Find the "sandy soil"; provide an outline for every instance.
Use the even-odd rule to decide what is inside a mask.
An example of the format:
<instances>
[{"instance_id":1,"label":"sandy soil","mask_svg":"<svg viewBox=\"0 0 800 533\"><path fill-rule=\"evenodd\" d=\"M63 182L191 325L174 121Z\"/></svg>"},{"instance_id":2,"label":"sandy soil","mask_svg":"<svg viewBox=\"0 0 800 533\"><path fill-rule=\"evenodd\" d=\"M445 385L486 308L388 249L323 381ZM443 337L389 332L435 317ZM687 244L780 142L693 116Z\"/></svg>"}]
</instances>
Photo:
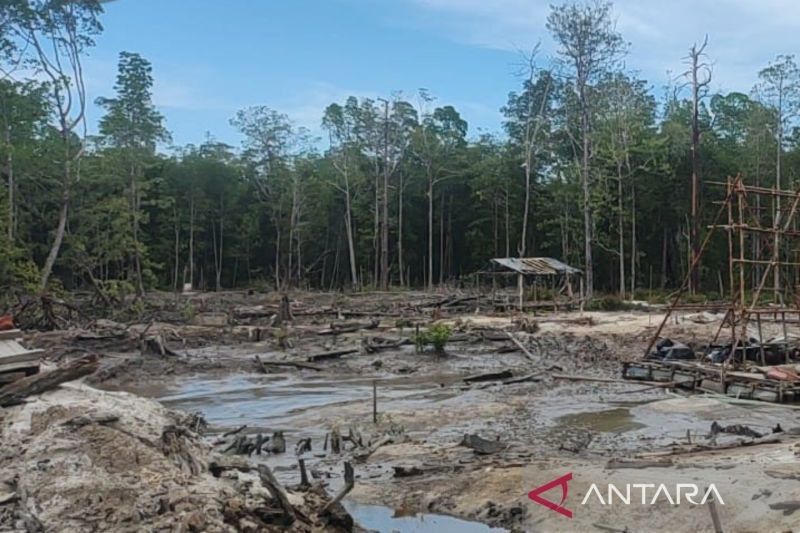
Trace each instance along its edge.
<instances>
[{"instance_id":1,"label":"sandy soil","mask_svg":"<svg viewBox=\"0 0 800 533\"><path fill-rule=\"evenodd\" d=\"M342 458L355 460L357 483L349 498L413 512L443 513L518 531L599 531L604 527L622 531L713 531L709 506L658 504L602 505L595 500L580 505L591 484L678 483L715 484L725 503L717 506L724 531L786 531L800 524L800 495L796 440L784 433L782 443L664 456L688 443L712 444L708 434L712 423L746 425L768 437L778 423L786 432L800 425L796 410L779 406L744 406L698 396L683 397L634 383L574 381L553 377L562 374L614 379L620 376L621 362L639 358L664 315L657 311L562 313L523 318L494 312L480 301L442 310L431 304L447 296L418 293L385 293L364 295L300 294L292 296L295 320L278 328L270 327L268 315L211 326L155 320L146 334L161 334L177 356L142 355L135 350L146 326L124 326L124 339L79 339L80 333L32 336L30 340L65 358L76 346L105 352L105 367L90 381L109 390L125 390L155 398L172 409L203 412L216 434L247 424L243 435L285 431L288 453L266 458L280 479L297 479L296 442L311 437L313 449L303 455L313 475L335 489L339 484ZM407 338L436 319L451 325L455 333L444 358L406 346L373 353L363 350L371 337ZM277 295L229 293L219 296L195 295L193 305L207 313L236 315L237 305L277 310ZM699 347L708 342L719 327L721 315L683 316L668 323L662 335ZM565 505L575 513L570 520L527 499L530 490L571 471L573 477ZM307 355L349 347L360 348L359 353L317 363L322 371L277 368L265 376L253 360L254 355L271 362L304 361ZM367 445L335 454L322 447L332 429L362 434ZM518 376L537 374L536 380L504 385L496 382L465 384L464 376L503 370ZM370 320L370 316L381 320L377 328L330 336L318 335L334 321ZM503 450L483 456L459 444L466 433L503 443ZM618 468L609 460L648 461L670 460L668 467ZM533 361L502 336L509 331L533 353ZM376 382L379 421L372 422L372 382ZM727 446L745 438L720 434L715 444ZM774 325L766 325L767 335L780 333ZM391 441L373 450L368 443ZM558 488L547 496L559 501ZM176 310L186 303L170 302ZM397 470L414 475L398 477Z\"/></svg>"}]
</instances>

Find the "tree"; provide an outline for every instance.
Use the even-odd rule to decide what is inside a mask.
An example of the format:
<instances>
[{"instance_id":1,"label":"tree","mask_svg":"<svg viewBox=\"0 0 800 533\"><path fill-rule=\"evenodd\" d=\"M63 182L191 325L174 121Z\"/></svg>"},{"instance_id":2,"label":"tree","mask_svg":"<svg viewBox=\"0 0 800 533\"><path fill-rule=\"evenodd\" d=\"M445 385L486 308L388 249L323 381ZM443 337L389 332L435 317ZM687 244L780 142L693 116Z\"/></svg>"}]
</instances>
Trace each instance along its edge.
<instances>
[{"instance_id":1,"label":"tree","mask_svg":"<svg viewBox=\"0 0 800 533\"><path fill-rule=\"evenodd\" d=\"M149 62L136 53L121 52L115 88L116 98L99 98L96 103L106 109L106 114L100 121L99 127L102 140L112 151L109 155L118 159L120 175L128 177L128 206L133 247L132 251L137 295L144 296L144 285L142 271L142 256L145 252L139 234L142 221L142 200L145 186L143 182L145 167L154 159L157 143L169 140L169 135L163 125L163 118L152 103L152 68Z\"/></svg>"},{"instance_id":2,"label":"tree","mask_svg":"<svg viewBox=\"0 0 800 533\"><path fill-rule=\"evenodd\" d=\"M358 266L356 257L353 209L353 198L354 194L353 179L358 172L357 161L360 152L357 131L358 103L356 98L349 97L344 107L334 103L326 108L322 123L324 128L328 130L330 143L329 155L334 167L341 178L341 182L333 183L334 187L342 193L345 201L345 207L344 220L348 251L350 271L350 281L354 289L359 288Z\"/></svg>"},{"instance_id":3,"label":"tree","mask_svg":"<svg viewBox=\"0 0 800 533\"><path fill-rule=\"evenodd\" d=\"M689 78L692 96L691 157L692 174L691 185L692 197L691 195L690 248L691 252L689 262L689 267L692 271L690 278L690 291L695 292L699 286L699 278L700 239L699 235L700 217L701 188L700 139L701 134L700 123L700 109L701 101L707 94L712 77L712 67L706 59L705 49L708 43L708 36L699 47L695 42L690 49L688 57L689 69L684 75Z\"/></svg>"},{"instance_id":4,"label":"tree","mask_svg":"<svg viewBox=\"0 0 800 533\"><path fill-rule=\"evenodd\" d=\"M427 242L428 246L427 261L427 285L429 290L433 290L434 282L434 197L436 186L446 179L454 176L453 167L453 158L456 150L464 146L468 124L452 106L444 106L429 112L425 106L420 113L420 123L413 135L411 150L423 170L426 183L426 195L428 200L427 221ZM425 91L421 91L420 96L424 106L434 99ZM440 256L440 279L443 272Z\"/></svg>"},{"instance_id":5,"label":"tree","mask_svg":"<svg viewBox=\"0 0 800 533\"><path fill-rule=\"evenodd\" d=\"M591 121L592 107L591 85L604 73L614 67L626 50L626 46L621 36L616 30L611 14L611 4L597 2L589 4L566 3L560 6L554 6L547 20L547 28L553 36L558 46L558 53L565 65L569 70L569 76L576 94L579 111L580 135L580 155L581 183L583 194L586 297L592 299L594 284L592 248L593 236L593 225L591 199L591 141L592 125Z\"/></svg>"},{"instance_id":6,"label":"tree","mask_svg":"<svg viewBox=\"0 0 800 533\"><path fill-rule=\"evenodd\" d=\"M292 282L292 260L294 249L294 235L299 223L298 212L302 201L300 187L297 177L293 172L294 157L309 144L307 132L294 126L287 116L264 106L256 106L239 111L231 123L246 137L243 143L245 159L249 162L252 172L249 176L257 191L262 202L267 208L275 228L275 253L274 272L276 287L278 291ZM288 261L287 276L282 277L281 271L283 267L282 246L283 240L288 237L287 254Z\"/></svg>"},{"instance_id":7,"label":"tree","mask_svg":"<svg viewBox=\"0 0 800 533\"><path fill-rule=\"evenodd\" d=\"M760 82L756 89L766 105L770 106L775 111L774 133L776 144L775 169L775 187L780 190L782 183L782 155L785 148L785 133L790 122L800 111L800 70L795 63L793 55L780 55L765 68L759 72ZM781 287L780 268L773 268L773 288L776 300L780 297ZM781 211L781 201L779 196L775 198L773 214L774 220L778 221ZM776 258L780 258L780 235L776 232L774 236L774 253Z\"/></svg>"},{"instance_id":8,"label":"tree","mask_svg":"<svg viewBox=\"0 0 800 533\"><path fill-rule=\"evenodd\" d=\"M26 50L25 63L46 79L50 93L50 102L54 115L54 126L59 132L62 144L61 165L61 205L57 225L50 249L41 271L40 289L45 290L60 251L65 235L69 213L72 187L77 178L76 164L83 153L83 141L86 131L85 115L86 105L86 94L81 57L85 50L94 44L92 38L102 30L98 18L102 10L99 0L13 0L5 5L0 17L17 44L17 49ZM83 134L79 137L74 136L76 131Z\"/></svg>"}]
</instances>

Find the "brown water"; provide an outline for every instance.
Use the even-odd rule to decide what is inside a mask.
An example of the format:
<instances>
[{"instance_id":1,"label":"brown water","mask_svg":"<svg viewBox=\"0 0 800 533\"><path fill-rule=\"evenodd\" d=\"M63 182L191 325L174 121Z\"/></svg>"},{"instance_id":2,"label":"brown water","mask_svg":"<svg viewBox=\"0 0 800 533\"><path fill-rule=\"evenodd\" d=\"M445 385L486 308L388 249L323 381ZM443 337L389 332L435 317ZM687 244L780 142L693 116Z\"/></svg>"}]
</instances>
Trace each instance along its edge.
<instances>
[{"instance_id":1,"label":"brown water","mask_svg":"<svg viewBox=\"0 0 800 533\"><path fill-rule=\"evenodd\" d=\"M606 410L571 414L562 416L557 419L557 423L570 427L577 427L601 433L621 433L647 427L644 423L635 421L629 409L623 408L615 408Z\"/></svg>"}]
</instances>

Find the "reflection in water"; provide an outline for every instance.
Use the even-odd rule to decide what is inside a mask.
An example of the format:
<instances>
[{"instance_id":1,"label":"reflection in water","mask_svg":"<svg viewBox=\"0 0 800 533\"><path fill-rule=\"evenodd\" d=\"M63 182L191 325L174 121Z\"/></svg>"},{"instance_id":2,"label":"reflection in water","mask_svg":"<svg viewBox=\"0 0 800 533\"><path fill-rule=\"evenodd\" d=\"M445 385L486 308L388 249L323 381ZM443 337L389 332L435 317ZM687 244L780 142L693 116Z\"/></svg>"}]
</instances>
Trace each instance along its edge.
<instances>
[{"instance_id":1,"label":"reflection in water","mask_svg":"<svg viewBox=\"0 0 800 533\"><path fill-rule=\"evenodd\" d=\"M502 532L507 530L496 528L492 528L480 523L467 521L443 515L431 514L418 514L414 516L399 516L395 511L388 507L377 505L364 505L348 500L344 500L343 505L359 524L366 529L383 532L416 533L471 533Z\"/></svg>"}]
</instances>

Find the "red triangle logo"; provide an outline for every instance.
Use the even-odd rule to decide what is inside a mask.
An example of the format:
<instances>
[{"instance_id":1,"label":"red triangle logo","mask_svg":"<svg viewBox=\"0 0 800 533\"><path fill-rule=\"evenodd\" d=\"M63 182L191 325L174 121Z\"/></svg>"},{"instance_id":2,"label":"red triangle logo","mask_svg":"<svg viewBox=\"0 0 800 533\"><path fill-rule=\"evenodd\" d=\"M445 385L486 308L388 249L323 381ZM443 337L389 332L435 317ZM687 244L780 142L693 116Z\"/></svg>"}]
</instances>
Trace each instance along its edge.
<instances>
[{"instance_id":1,"label":"red triangle logo","mask_svg":"<svg viewBox=\"0 0 800 533\"><path fill-rule=\"evenodd\" d=\"M573 512L563 506L568 496L568 482L572 480L572 473L569 473L534 489L528 493L528 497L533 501L569 518L573 517ZM562 492L561 500L558 504L543 497L540 495L560 485Z\"/></svg>"}]
</instances>

